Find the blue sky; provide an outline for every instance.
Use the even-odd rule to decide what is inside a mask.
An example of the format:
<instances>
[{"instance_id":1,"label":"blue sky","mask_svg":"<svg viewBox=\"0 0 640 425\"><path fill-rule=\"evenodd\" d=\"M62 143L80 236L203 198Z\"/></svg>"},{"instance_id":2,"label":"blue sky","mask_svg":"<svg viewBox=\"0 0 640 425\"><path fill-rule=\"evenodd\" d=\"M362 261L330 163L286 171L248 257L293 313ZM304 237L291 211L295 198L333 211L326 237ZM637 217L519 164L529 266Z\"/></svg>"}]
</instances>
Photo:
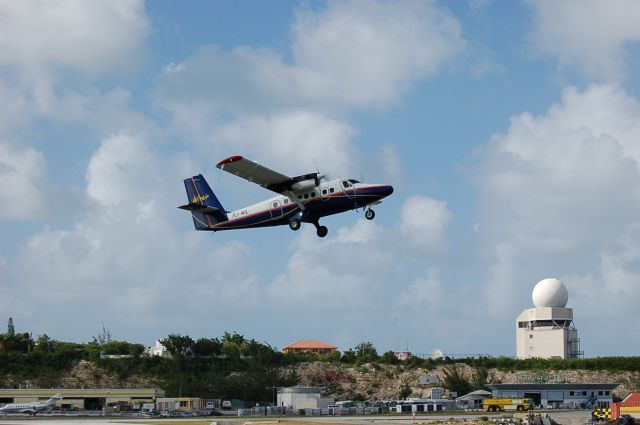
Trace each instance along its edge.
<instances>
[{"instance_id":1,"label":"blue sky","mask_svg":"<svg viewBox=\"0 0 640 425\"><path fill-rule=\"evenodd\" d=\"M172 332L211 337L233 330L279 347L298 339L321 339L345 349L370 340L382 351L401 348L424 354L437 347L448 353L515 354L515 317L532 304L530 294L536 282L551 275L565 282L586 356L635 354L640 348L638 341L619 341L611 328L633 316L640 298L640 220L640 194L635 183L640 176L639 5L633 1L423 1L233 2L105 1L90 4L68 0L54 3L38 1L0 2L0 291L0 317L13 317L18 329L65 340L88 341L106 324L115 338L149 343ZM219 160L238 153L293 176L319 169L324 173L393 184L397 191L379 207L373 223L353 212L325 219L330 235L321 241L311 227L295 233L285 227L210 234L194 232L190 218L174 207L184 202L182 179L202 171L228 210L269 197L270 193L214 168ZM627 323L627 333L640 333L640 323Z\"/></svg>"}]
</instances>

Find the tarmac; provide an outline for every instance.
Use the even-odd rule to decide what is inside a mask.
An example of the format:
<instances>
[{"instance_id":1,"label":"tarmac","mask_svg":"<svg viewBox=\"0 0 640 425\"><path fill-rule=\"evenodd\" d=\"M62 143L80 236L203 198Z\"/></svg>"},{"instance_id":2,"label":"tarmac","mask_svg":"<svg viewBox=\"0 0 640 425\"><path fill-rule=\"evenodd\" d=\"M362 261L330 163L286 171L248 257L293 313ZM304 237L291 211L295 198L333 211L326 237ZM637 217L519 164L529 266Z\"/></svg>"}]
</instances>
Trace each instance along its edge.
<instances>
[{"instance_id":1,"label":"tarmac","mask_svg":"<svg viewBox=\"0 0 640 425\"><path fill-rule=\"evenodd\" d=\"M271 418L256 418L246 417L204 418L200 417L188 418L144 419L120 417L67 417L51 416L47 417L17 416L0 416L0 425L28 425L35 424L58 425L80 425L85 424L96 425L109 424L154 425L158 424L171 425L179 424L190 425L323 425L333 424L348 425L428 425L435 422L443 425L464 424L472 421L476 422L479 418L478 414L456 414L443 415L417 415L414 419L409 415L330 416ZM582 411L546 411L555 422L564 425L584 425L588 423L590 418L590 411L580 410ZM486 414L490 419L499 418L504 415L496 414ZM499 422L491 420L487 424L493 425Z\"/></svg>"}]
</instances>

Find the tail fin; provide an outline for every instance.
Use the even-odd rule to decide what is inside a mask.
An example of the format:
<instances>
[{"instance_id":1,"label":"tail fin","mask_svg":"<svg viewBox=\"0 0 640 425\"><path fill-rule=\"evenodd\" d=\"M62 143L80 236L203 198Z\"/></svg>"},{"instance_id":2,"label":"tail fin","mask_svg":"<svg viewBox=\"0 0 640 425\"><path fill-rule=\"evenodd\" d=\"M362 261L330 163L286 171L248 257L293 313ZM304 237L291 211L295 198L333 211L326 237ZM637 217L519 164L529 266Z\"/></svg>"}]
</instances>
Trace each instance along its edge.
<instances>
[{"instance_id":1,"label":"tail fin","mask_svg":"<svg viewBox=\"0 0 640 425\"><path fill-rule=\"evenodd\" d=\"M200 174L184 180L184 183L189 203L178 207L192 213L194 223L196 230L210 230L212 225L229 220L228 219L226 212L203 176Z\"/></svg>"},{"instance_id":2,"label":"tail fin","mask_svg":"<svg viewBox=\"0 0 640 425\"><path fill-rule=\"evenodd\" d=\"M47 405L52 405L58 400L62 399L63 397L64 396L60 393L58 393L56 394L48 400L46 402Z\"/></svg>"}]
</instances>

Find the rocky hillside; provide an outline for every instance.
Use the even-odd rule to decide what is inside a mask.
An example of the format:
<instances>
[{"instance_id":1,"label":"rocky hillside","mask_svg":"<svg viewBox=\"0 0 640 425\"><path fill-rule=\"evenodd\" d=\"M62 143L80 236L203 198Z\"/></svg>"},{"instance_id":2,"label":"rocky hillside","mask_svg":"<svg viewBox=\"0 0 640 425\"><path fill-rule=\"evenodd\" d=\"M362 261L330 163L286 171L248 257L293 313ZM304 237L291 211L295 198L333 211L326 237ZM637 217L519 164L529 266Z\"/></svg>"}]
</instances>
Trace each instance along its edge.
<instances>
[{"instance_id":1,"label":"rocky hillside","mask_svg":"<svg viewBox=\"0 0 640 425\"><path fill-rule=\"evenodd\" d=\"M413 397L427 397L430 387L438 385L420 385L420 376L436 376L442 383L446 366L439 366L430 370L419 368L409 369L400 365L367 364L356 366L332 363L302 363L294 367L302 385L319 386L324 388L327 394L338 399L369 398L374 397L384 399L398 398L402 388L406 385L410 388ZM624 397L630 392L640 390L640 372L616 372L573 370L506 371L489 369L490 382L501 383L510 383L529 382L539 376L556 376L572 383L619 383L620 385L613 393L619 397ZM476 369L464 364L457 364L458 370L470 381Z\"/></svg>"},{"instance_id":2,"label":"rocky hillside","mask_svg":"<svg viewBox=\"0 0 640 425\"><path fill-rule=\"evenodd\" d=\"M91 361L81 360L75 364L71 370L63 372L56 376L46 377L50 387L61 388L132 388L155 387L159 386L158 382L154 379L141 377L136 375L121 378L117 374L108 372L95 366ZM33 380L21 380L17 379L11 375L5 375L0 381L4 387L11 388L37 388L43 386L38 384Z\"/></svg>"},{"instance_id":3,"label":"rocky hillside","mask_svg":"<svg viewBox=\"0 0 640 425\"><path fill-rule=\"evenodd\" d=\"M397 399L403 387L408 386L413 397L427 397L431 387L439 385L420 385L420 376L435 376L442 382L445 376L445 369L449 366L438 366L433 369L411 368L400 365L372 364L348 365L343 363L314 362L301 363L281 371L284 375L294 373L298 378L299 384L322 387L327 395L339 399L369 399L373 397L381 399ZM554 371L550 370L522 371L509 371L489 369L489 381L497 383L514 383L530 381L539 376L556 376L573 383L587 383L592 382L621 384L614 393L618 397L624 397L631 392L640 390L640 372L618 372L571 370ZM155 378L136 375L129 375L125 378L96 367L94 363L82 359L70 370L50 379L50 386L62 388L78 388L121 387L125 388L162 387L162 382ZM8 387L31 388L40 386L29 380L18 380L6 375L1 380L2 386ZM456 366L464 377L470 381L476 369L461 363Z\"/></svg>"}]
</instances>

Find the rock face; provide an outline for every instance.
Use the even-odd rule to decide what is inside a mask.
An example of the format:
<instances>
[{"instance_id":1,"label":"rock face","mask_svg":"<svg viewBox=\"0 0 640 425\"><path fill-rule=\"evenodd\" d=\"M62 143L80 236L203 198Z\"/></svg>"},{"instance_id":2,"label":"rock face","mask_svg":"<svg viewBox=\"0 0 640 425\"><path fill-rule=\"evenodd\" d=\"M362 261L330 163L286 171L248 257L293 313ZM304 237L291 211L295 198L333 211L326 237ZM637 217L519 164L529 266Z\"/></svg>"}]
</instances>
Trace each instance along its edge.
<instances>
[{"instance_id":1,"label":"rock face","mask_svg":"<svg viewBox=\"0 0 640 425\"><path fill-rule=\"evenodd\" d=\"M155 380L134 375L123 379L119 378L116 373L110 373L97 367L91 361L81 360L75 364L73 368L69 371L58 375L59 376L43 377L38 380L20 380L10 375L4 376L2 380L2 385L6 387L21 388L39 388L43 387L62 388L140 388L158 387L158 383Z\"/></svg>"},{"instance_id":2,"label":"rock face","mask_svg":"<svg viewBox=\"0 0 640 425\"><path fill-rule=\"evenodd\" d=\"M398 399L403 387L408 387L413 397L428 398L432 387L441 386L444 379L446 366L439 366L433 369L411 368L400 365L370 364L357 365L323 362L311 362L298 364L282 371L283 375L294 372L299 378L298 384L321 387L326 395L338 399ZM0 386L18 388L56 387L61 388L96 388L115 387L126 388L157 387L162 385L154 378L134 375L124 379L97 367L89 361L79 361L70 371L51 378L44 385L44 381L19 380L9 375L1 376ZM617 383L621 385L614 391L614 395L623 398L631 392L640 390L640 373L575 370L561 370L507 371L495 369L489 369L489 381L497 383L509 383L532 382L539 376L551 377L572 383ZM470 381L476 370L472 367L461 363L456 365L461 375ZM438 377L439 384L420 384L420 376Z\"/></svg>"},{"instance_id":3,"label":"rock face","mask_svg":"<svg viewBox=\"0 0 640 425\"><path fill-rule=\"evenodd\" d=\"M104 388L108 387L127 388L147 388L157 386L156 382L152 379L140 377L136 375L130 376L125 379L120 379L116 374L107 372L102 369L97 368L94 364L88 361L81 360L74 366L70 372L61 378L61 388Z\"/></svg>"},{"instance_id":4,"label":"rock face","mask_svg":"<svg viewBox=\"0 0 640 425\"><path fill-rule=\"evenodd\" d=\"M433 386L441 386L444 379L446 366L439 366L433 369L407 368L400 365L364 364L358 366L319 362L297 364L294 371L300 378L299 384L322 387L326 395L338 399L370 398L375 397L381 399L398 399L403 386L408 386L413 397L428 397ZM622 398L631 392L640 390L640 372L619 372L572 370L555 371L551 370L519 371L506 371L495 369L489 369L490 382L499 383L513 383L532 382L541 376L550 377L570 383L616 383L621 384L613 393ZM476 370L465 364L457 364L458 371L470 381ZM420 376L433 376L438 378L440 384L421 385Z\"/></svg>"}]
</instances>

